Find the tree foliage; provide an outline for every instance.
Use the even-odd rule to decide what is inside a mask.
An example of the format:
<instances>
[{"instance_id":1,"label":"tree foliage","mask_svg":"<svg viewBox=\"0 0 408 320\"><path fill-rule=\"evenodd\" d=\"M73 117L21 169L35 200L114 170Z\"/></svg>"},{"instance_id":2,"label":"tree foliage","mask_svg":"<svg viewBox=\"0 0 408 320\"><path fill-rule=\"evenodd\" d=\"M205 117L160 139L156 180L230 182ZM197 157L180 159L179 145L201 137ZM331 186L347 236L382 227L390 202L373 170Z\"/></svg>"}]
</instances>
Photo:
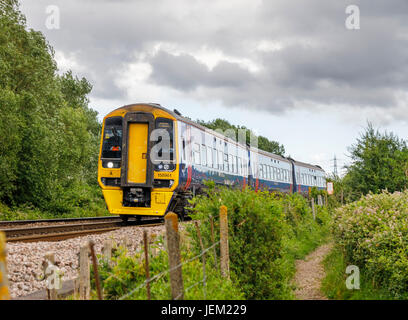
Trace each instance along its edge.
<instances>
[{"instance_id":1,"label":"tree foliage","mask_svg":"<svg viewBox=\"0 0 408 320\"><path fill-rule=\"evenodd\" d=\"M347 168L348 170L343 182L351 199L355 199L370 192L374 193L378 193L386 189L391 192L404 190L408 184L407 174L408 164L408 150L406 142L392 133L385 132L381 133L373 127L372 123L368 123L368 126L355 144L351 146L349 150L351 154L352 164Z\"/></svg>"},{"instance_id":2,"label":"tree foliage","mask_svg":"<svg viewBox=\"0 0 408 320\"><path fill-rule=\"evenodd\" d=\"M256 136L252 130L247 129L245 126L238 126L231 124L226 120L218 118L212 121L206 122L202 120L196 121L201 125L213 130L221 130L224 132L227 130L229 130L236 133L230 138L237 140L238 134L238 130L241 129L247 130L246 133L246 143L249 144L256 137L258 138L258 148L265 151L284 156L285 152L284 146L275 141L272 141L267 138L263 136Z\"/></svg>"},{"instance_id":3,"label":"tree foliage","mask_svg":"<svg viewBox=\"0 0 408 320\"><path fill-rule=\"evenodd\" d=\"M42 209L58 212L69 210L78 205L78 200L90 185L96 186L96 159L98 151L98 138L100 127L95 111L88 108L88 95L92 88L87 80L76 78L71 71L59 76L52 48L40 32L27 29L25 18L19 10L18 0L4 0L0 6L0 103L1 107L0 118L0 200L8 204L28 203Z\"/></svg>"}]
</instances>

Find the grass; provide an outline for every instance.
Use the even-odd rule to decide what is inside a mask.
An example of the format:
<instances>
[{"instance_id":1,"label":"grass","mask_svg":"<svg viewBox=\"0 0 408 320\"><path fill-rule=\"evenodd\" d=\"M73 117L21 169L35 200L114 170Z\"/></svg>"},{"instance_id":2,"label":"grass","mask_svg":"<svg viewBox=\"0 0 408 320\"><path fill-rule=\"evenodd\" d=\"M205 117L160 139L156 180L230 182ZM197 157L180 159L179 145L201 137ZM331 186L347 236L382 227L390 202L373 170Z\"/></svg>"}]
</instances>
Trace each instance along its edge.
<instances>
[{"instance_id":1,"label":"grass","mask_svg":"<svg viewBox=\"0 0 408 320\"><path fill-rule=\"evenodd\" d=\"M81 208L79 207L73 209L65 212L57 213L46 211L41 210L37 208L32 207L25 205L16 206L11 208L1 203L0 204L0 221L25 220L53 219L60 218L74 218L87 217L108 216L109 214L104 203L97 203L90 206Z\"/></svg>"},{"instance_id":2,"label":"grass","mask_svg":"<svg viewBox=\"0 0 408 320\"><path fill-rule=\"evenodd\" d=\"M381 288L374 287L371 280L364 277L364 270L360 270L360 289L349 290L346 286L346 280L349 275L345 273L346 268L349 264L345 261L343 253L339 247L334 247L324 260L324 267L326 272L326 276L322 283L322 291L329 299L342 300L393 300L396 298L386 290Z\"/></svg>"}]
</instances>

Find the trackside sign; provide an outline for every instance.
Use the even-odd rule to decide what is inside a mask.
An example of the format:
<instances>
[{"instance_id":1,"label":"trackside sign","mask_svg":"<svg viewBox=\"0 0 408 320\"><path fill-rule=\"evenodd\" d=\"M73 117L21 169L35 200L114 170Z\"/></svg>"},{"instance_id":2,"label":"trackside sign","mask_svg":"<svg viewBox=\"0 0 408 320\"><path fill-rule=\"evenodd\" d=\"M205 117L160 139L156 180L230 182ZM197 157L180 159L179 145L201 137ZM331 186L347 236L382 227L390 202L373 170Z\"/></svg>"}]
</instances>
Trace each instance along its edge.
<instances>
[{"instance_id":1,"label":"trackside sign","mask_svg":"<svg viewBox=\"0 0 408 320\"><path fill-rule=\"evenodd\" d=\"M333 182L328 182L327 185L327 192L330 196L331 195L334 193L333 185Z\"/></svg>"}]
</instances>

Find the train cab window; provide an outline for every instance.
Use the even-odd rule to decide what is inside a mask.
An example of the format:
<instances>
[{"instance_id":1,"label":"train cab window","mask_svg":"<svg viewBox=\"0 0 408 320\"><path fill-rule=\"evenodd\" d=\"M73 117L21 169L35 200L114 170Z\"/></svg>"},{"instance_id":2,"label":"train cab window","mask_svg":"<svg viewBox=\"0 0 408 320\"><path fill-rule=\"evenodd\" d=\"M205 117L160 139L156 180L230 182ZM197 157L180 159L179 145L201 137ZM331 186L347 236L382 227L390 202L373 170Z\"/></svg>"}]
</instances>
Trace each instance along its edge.
<instances>
[{"instance_id":1,"label":"train cab window","mask_svg":"<svg viewBox=\"0 0 408 320\"><path fill-rule=\"evenodd\" d=\"M205 145L201 145L201 165L203 166L207 166L207 149Z\"/></svg>"},{"instance_id":2,"label":"train cab window","mask_svg":"<svg viewBox=\"0 0 408 320\"><path fill-rule=\"evenodd\" d=\"M169 160L170 162L174 162L174 142L173 121L169 119L163 118L157 118L155 123L156 129L163 129L167 131L169 136L170 141L169 142L169 150L165 150L161 149L159 151L159 155L160 157L164 154L162 153L168 154L170 159ZM157 142L158 143L162 142L162 137L160 136L159 135Z\"/></svg>"},{"instance_id":3,"label":"train cab window","mask_svg":"<svg viewBox=\"0 0 408 320\"><path fill-rule=\"evenodd\" d=\"M104 138L102 148L102 158L111 159L120 159L122 154L122 117L113 117L105 119Z\"/></svg>"},{"instance_id":4,"label":"train cab window","mask_svg":"<svg viewBox=\"0 0 408 320\"><path fill-rule=\"evenodd\" d=\"M201 164L200 155L200 145L196 143L193 146L193 153L194 163L199 165Z\"/></svg>"}]
</instances>

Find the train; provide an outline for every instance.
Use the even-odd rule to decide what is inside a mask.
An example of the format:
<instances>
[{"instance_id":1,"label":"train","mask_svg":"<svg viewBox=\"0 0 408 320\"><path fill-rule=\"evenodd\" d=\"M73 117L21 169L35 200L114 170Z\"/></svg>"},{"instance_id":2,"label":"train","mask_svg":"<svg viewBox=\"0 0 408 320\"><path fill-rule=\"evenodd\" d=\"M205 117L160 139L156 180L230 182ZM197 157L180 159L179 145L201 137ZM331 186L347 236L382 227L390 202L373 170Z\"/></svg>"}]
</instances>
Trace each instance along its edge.
<instances>
[{"instance_id":1,"label":"train","mask_svg":"<svg viewBox=\"0 0 408 320\"><path fill-rule=\"evenodd\" d=\"M321 190L326 188L325 171L319 166L297 161L261 150L222 132L211 130L183 116L176 110L172 111L154 103L137 103L118 108L104 117L103 122L98 167L98 182L100 186L110 214L118 215L126 222L130 216L139 219L145 216L163 217L168 211L176 212L182 220L188 215L185 208L192 197L203 192L205 186L204 181L212 180L216 185L240 188L250 187L257 191L278 191L286 193L298 193L309 197L313 187Z\"/></svg>"}]
</instances>

